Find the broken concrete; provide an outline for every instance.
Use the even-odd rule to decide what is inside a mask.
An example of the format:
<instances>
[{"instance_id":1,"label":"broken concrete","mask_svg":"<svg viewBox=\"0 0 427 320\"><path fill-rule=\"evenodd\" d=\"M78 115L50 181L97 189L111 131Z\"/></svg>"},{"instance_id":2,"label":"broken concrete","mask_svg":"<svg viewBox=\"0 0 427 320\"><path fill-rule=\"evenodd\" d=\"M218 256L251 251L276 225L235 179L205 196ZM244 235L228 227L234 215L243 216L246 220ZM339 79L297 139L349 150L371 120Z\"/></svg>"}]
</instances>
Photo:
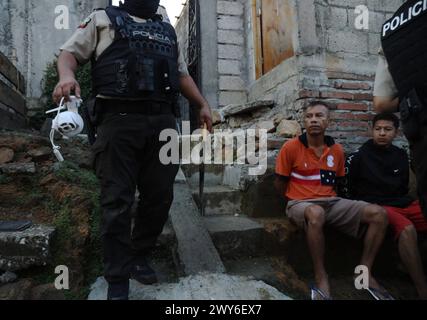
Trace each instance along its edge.
<instances>
[{"instance_id":1,"label":"broken concrete","mask_svg":"<svg viewBox=\"0 0 427 320\"><path fill-rule=\"evenodd\" d=\"M44 160L50 157L52 153L52 149L49 147L38 147L40 148L32 149L27 152L29 156L31 156L35 161L39 161Z\"/></svg>"},{"instance_id":2,"label":"broken concrete","mask_svg":"<svg viewBox=\"0 0 427 320\"><path fill-rule=\"evenodd\" d=\"M0 165L7 163L12 161L14 157L14 152L12 149L8 148L0 148Z\"/></svg>"},{"instance_id":3,"label":"broken concrete","mask_svg":"<svg viewBox=\"0 0 427 320\"><path fill-rule=\"evenodd\" d=\"M222 114L226 117L228 117L238 115L255 111L259 109L265 108L267 107L271 108L274 107L274 101L270 100L266 100L262 101L256 101L249 103L240 105L236 104L232 104L225 107L221 109Z\"/></svg>"},{"instance_id":4,"label":"broken concrete","mask_svg":"<svg viewBox=\"0 0 427 320\"><path fill-rule=\"evenodd\" d=\"M10 174L19 173L28 173L32 174L36 172L36 170L35 163L31 162L29 163L9 163L0 165L0 171L4 173Z\"/></svg>"},{"instance_id":5,"label":"broken concrete","mask_svg":"<svg viewBox=\"0 0 427 320\"><path fill-rule=\"evenodd\" d=\"M162 284L151 286L143 286L135 281L131 281L130 286L130 299L133 300L290 300L290 298L277 290L261 281L252 280L248 277L232 276L224 274L204 273L183 278L178 283ZM88 300L105 300L107 292L107 283L104 278L98 278L96 282L92 285Z\"/></svg>"},{"instance_id":6,"label":"broken concrete","mask_svg":"<svg viewBox=\"0 0 427 320\"><path fill-rule=\"evenodd\" d=\"M31 297L31 289L34 285L32 280L30 279L23 279L15 283L11 283L0 286L0 300L29 300Z\"/></svg>"},{"instance_id":7,"label":"broken concrete","mask_svg":"<svg viewBox=\"0 0 427 320\"><path fill-rule=\"evenodd\" d=\"M0 232L0 270L12 271L22 270L32 266L43 266L47 264L50 254L50 242L56 228L40 225L35 225L21 232Z\"/></svg>"},{"instance_id":8,"label":"broken concrete","mask_svg":"<svg viewBox=\"0 0 427 320\"><path fill-rule=\"evenodd\" d=\"M277 135L281 137L292 138L293 138L302 134L301 126L300 125L297 121L285 119L281 121L277 127Z\"/></svg>"},{"instance_id":9,"label":"broken concrete","mask_svg":"<svg viewBox=\"0 0 427 320\"><path fill-rule=\"evenodd\" d=\"M224 121L224 118L222 114L217 110L212 110L212 124L215 125L220 123Z\"/></svg>"},{"instance_id":10,"label":"broken concrete","mask_svg":"<svg viewBox=\"0 0 427 320\"><path fill-rule=\"evenodd\" d=\"M17 279L17 275L16 274L9 271L7 271L2 274L0 274L0 284L4 284L13 282Z\"/></svg>"},{"instance_id":11,"label":"broken concrete","mask_svg":"<svg viewBox=\"0 0 427 320\"><path fill-rule=\"evenodd\" d=\"M265 120L257 123L255 127L256 131L256 137L259 138L260 136L260 130L265 130L268 132L266 133L271 133L275 131L276 129L276 125L275 127L274 121L270 120L265 121Z\"/></svg>"}]
</instances>

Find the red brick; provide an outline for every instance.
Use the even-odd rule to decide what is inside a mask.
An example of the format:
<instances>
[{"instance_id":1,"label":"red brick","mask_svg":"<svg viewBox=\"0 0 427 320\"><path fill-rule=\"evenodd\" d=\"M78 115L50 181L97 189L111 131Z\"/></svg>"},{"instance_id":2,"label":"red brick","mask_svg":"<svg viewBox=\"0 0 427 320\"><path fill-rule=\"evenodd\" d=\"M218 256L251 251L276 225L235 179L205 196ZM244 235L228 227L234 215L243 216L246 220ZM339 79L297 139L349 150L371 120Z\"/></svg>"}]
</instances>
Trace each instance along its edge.
<instances>
[{"instance_id":1,"label":"red brick","mask_svg":"<svg viewBox=\"0 0 427 320\"><path fill-rule=\"evenodd\" d=\"M362 111L366 111L368 110L368 106L367 104L357 103L344 103L342 104L338 104L337 107L338 110L349 110Z\"/></svg>"},{"instance_id":2,"label":"red brick","mask_svg":"<svg viewBox=\"0 0 427 320\"><path fill-rule=\"evenodd\" d=\"M372 119L373 117L374 116L368 113L354 113L350 111L346 112L332 112L331 115L331 119L338 120L355 120L368 121Z\"/></svg>"},{"instance_id":3,"label":"red brick","mask_svg":"<svg viewBox=\"0 0 427 320\"><path fill-rule=\"evenodd\" d=\"M348 137L354 137L358 136L369 137L371 136L369 131L367 130L363 131L336 131L333 133L333 137L341 138Z\"/></svg>"},{"instance_id":4,"label":"red brick","mask_svg":"<svg viewBox=\"0 0 427 320\"><path fill-rule=\"evenodd\" d=\"M339 121L341 122L337 122L339 128L340 127L350 127L365 128L369 128L368 122L362 121Z\"/></svg>"},{"instance_id":5,"label":"red brick","mask_svg":"<svg viewBox=\"0 0 427 320\"><path fill-rule=\"evenodd\" d=\"M287 138L268 138L267 143L267 149L270 150L276 150L281 149L283 145L286 141L291 140Z\"/></svg>"},{"instance_id":6,"label":"red brick","mask_svg":"<svg viewBox=\"0 0 427 320\"><path fill-rule=\"evenodd\" d=\"M357 74L340 72L339 72L330 71L326 73L329 79L338 79L353 80L357 80L361 81L366 80L374 80L374 76L358 75Z\"/></svg>"},{"instance_id":7,"label":"red brick","mask_svg":"<svg viewBox=\"0 0 427 320\"><path fill-rule=\"evenodd\" d=\"M371 89L371 85L365 82L335 82L334 85L335 88L339 89L358 90L369 90Z\"/></svg>"},{"instance_id":8,"label":"red brick","mask_svg":"<svg viewBox=\"0 0 427 320\"><path fill-rule=\"evenodd\" d=\"M320 92L315 90L301 90L299 93L299 97L302 98L319 98L320 96Z\"/></svg>"},{"instance_id":9,"label":"red brick","mask_svg":"<svg viewBox=\"0 0 427 320\"><path fill-rule=\"evenodd\" d=\"M373 100L373 96L372 94L364 93L355 93L354 95L354 99L357 100L366 100L371 101Z\"/></svg>"},{"instance_id":10,"label":"red brick","mask_svg":"<svg viewBox=\"0 0 427 320\"><path fill-rule=\"evenodd\" d=\"M343 100L354 100L354 96L352 93L344 92L338 92L324 91L326 92L321 92L321 97L324 98L345 99Z\"/></svg>"}]
</instances>

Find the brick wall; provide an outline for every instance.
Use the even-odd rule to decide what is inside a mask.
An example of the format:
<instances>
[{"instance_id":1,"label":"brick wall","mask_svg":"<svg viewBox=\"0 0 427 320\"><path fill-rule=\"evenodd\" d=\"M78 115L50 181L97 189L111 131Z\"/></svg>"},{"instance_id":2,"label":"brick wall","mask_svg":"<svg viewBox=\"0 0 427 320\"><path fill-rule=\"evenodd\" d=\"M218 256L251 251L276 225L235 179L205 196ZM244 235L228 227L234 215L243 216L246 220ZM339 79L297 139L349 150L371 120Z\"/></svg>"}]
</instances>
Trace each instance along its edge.
<instances>
[{"instance_id":1,"label":"brick wall","mask_svg":"<svg viewBox=\"0 0 427 320\"><path fill-rule=\"evenodd\" d=\"M352 150L365 141L370 136L369 123L373 116L372 94L373 82L373 77L365 76L358 76L354 74L349 74L334 72L327 72L327 80L316 90L310 90L304 89L299 92L299 96L302 105L308 100L313 99L326 100L332 109L331 116L331 121L328 133L344 145L346 149Z\"/></svg>"}]
</instances>

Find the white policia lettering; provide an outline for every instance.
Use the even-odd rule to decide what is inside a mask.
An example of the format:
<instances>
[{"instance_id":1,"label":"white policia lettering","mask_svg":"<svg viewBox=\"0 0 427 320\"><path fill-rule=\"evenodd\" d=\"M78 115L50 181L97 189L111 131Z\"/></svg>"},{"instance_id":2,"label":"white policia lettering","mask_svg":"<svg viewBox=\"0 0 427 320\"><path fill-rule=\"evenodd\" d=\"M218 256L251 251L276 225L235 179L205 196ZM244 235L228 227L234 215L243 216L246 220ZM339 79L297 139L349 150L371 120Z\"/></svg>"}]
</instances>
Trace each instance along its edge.
<instances>
[{"instance_id":1,"label":"white policia lettering","mask_svg":"<svg viewBox=\"0 0 427 320\"><path fill-rule=\"evenodd\" d=\"M140 36L151 39L157 40L157 41L169 44L174 44L174 41L173 41L168 37L161 34L155 33L152 34L152 33L146 31L142 31L133 31L133 36Z\"/></svg>"},{"instance_id":2,"label":"white policia lettering","mask_svg":"<svg viewBox=\"0 0 427 320\"><path fill-rule=\"evenodd\" d=\"M422 0L424 1L419 1L411 7L409 7L407 12L403 12L399 15L401 16L396 16L392 19L388 21L383 25L383 29L382 36L386 36L387 33L395 30L399 27L407 23L422 13L427 10L427 0Z\"/></svg>"}]
</instances>

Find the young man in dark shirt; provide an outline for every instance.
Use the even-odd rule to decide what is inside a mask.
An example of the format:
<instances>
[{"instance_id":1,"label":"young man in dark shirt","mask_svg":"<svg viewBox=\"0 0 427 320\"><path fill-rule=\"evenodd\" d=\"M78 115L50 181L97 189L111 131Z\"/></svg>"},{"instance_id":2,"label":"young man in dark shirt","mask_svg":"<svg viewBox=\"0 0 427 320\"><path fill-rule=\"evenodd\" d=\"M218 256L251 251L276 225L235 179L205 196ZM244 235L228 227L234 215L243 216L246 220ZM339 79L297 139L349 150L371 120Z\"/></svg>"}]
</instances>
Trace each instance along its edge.
<instances>
[{"instance_id":1,"label":"young man in dark shirt","mask_svg":"<svg viewBox=\"0 0 427 320\"><path fill-rule=\"evenodd\" d=\"M391 144L397 135L400 120L392 113L382 113L375 116L373 123L373 138L365 143L357 152L352 154L347 158L346 165L348 188L348 194L350 198L377 204L383 206L388 213L389 224L393 227L398 246L400 256L414 282L420 298L427 299L427 285L417 244L417 232L427 232L427 221L424 217L418 201L409 196L409 166L407 152Z\"/></svg>"}]
</instances>

